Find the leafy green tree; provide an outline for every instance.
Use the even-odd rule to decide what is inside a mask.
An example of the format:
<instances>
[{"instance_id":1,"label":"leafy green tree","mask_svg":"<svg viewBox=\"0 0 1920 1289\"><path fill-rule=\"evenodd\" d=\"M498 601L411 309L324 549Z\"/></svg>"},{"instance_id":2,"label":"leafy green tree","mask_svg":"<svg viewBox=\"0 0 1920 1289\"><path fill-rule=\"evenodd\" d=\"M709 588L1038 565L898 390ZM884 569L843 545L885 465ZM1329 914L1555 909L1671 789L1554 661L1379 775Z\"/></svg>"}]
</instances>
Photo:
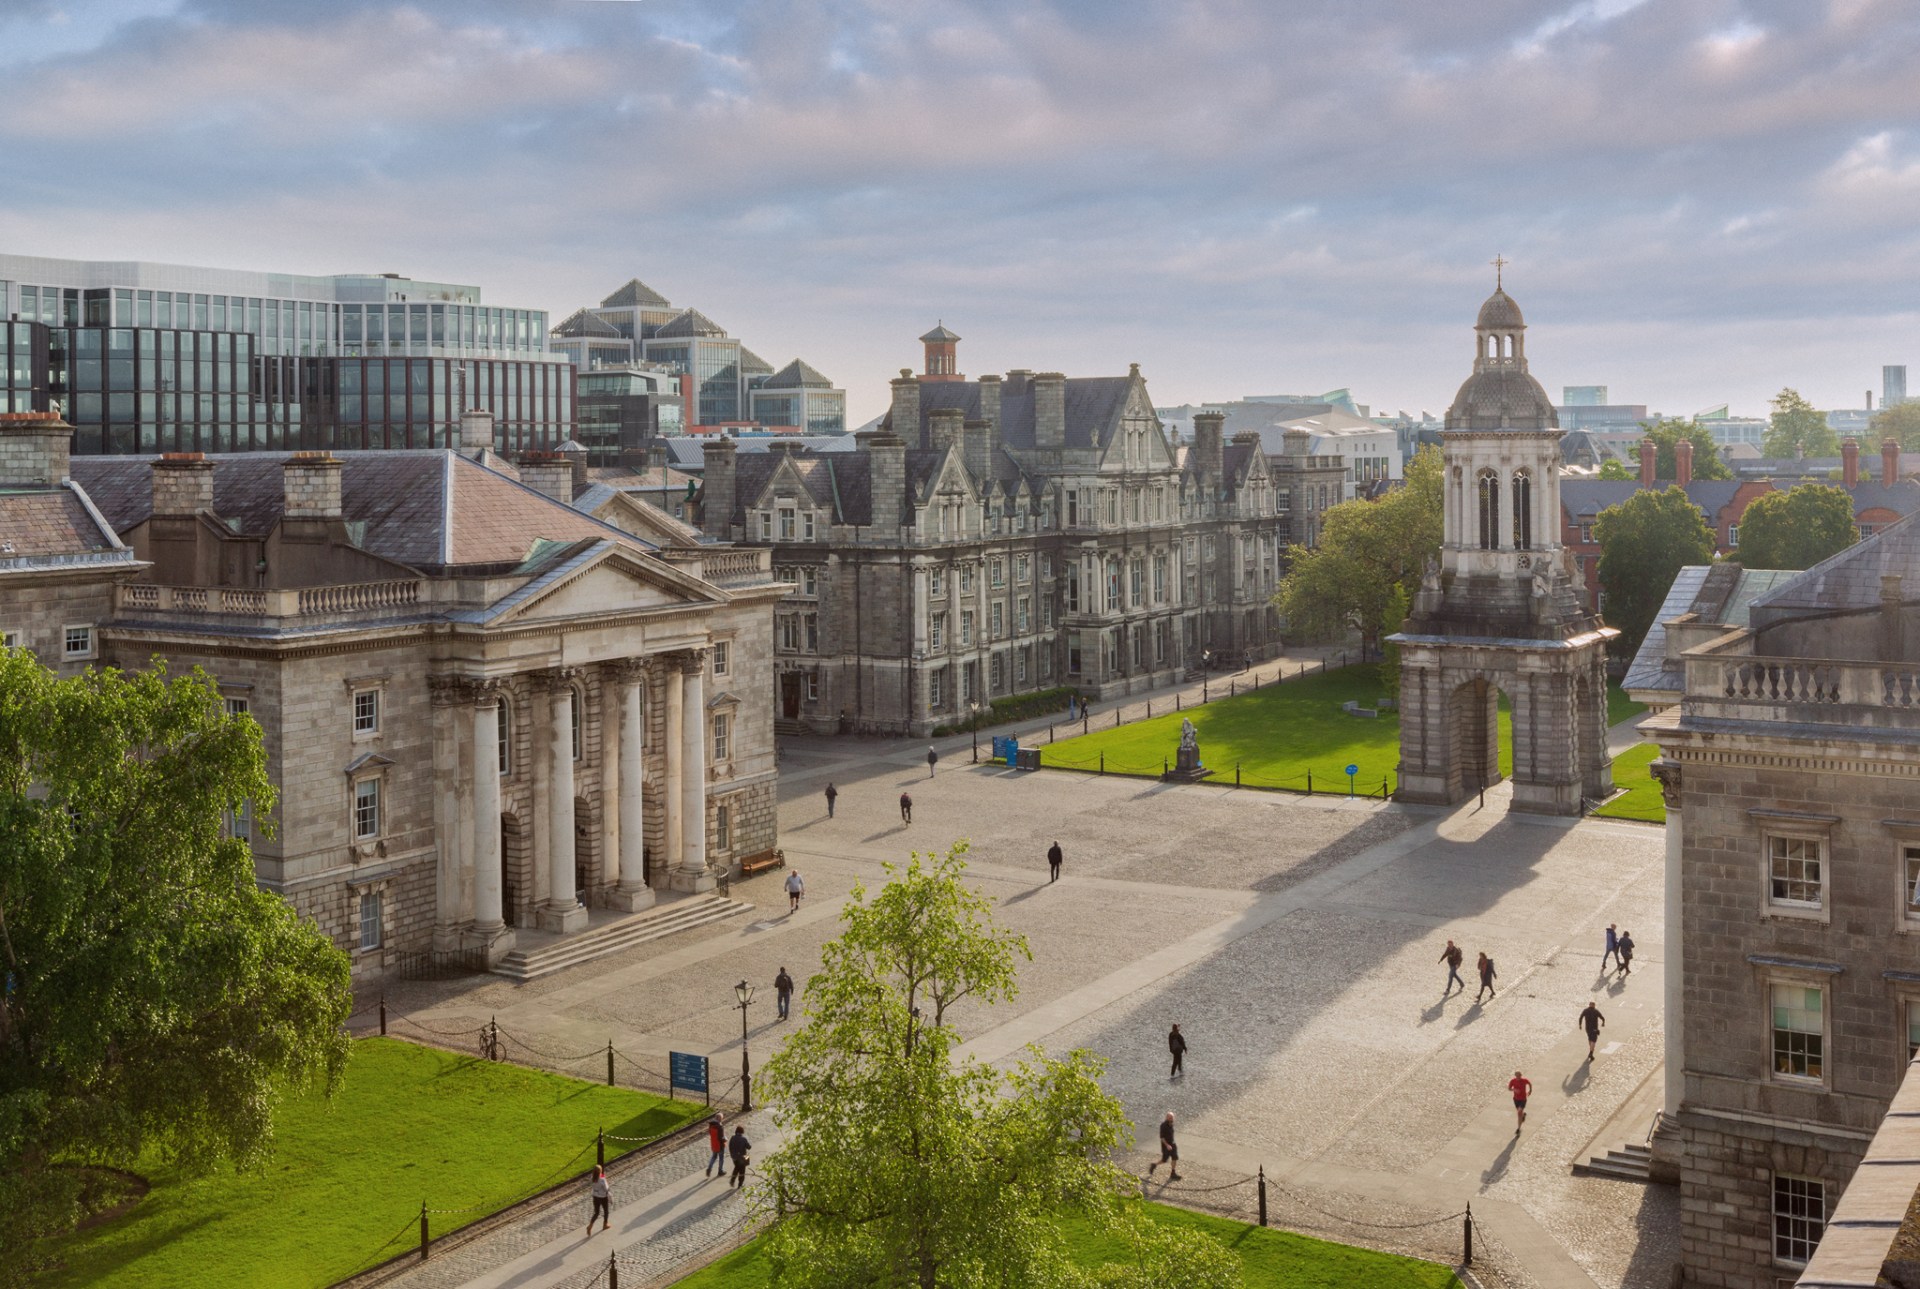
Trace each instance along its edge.
<instances>
[{"instance_id":1,"label":"leafy green tree","mask_svg":"<svg viewBox=\"0 0 1920 1289\"><path fill-rule=\"evenodd\" d=\"M32 1240L67 1229L75 1219L81 1182L66 1162L133 1163L145 1147L186 1168L261 1164L270 1150L273 1111L280 1096L295 1088L336 1087L348 1056L343 1024L351 1008L348 959L281 898L256 888L249 845L222 835L223 813L250 801L263 821L273 802L258 728L248 717L227 715L218 691L204 673L169 679L162 670L56 678L23 650L0 651L0 1036L0 1283L25 1275L37 1260Z\"/></svg>"},{"instance_id":2,"label":"leafy green tree","mask_svg":"<svg viewBox=\"0 0 1920 1289\"><path fill-rule=\"evenodd\" d=\"M1015 996L1017 964L1031 956L1024 938L993 926L989 902L963 884L965 842L943 856L916 854L873 895L855 886L840 936L825 946L822 971L806 984L806 1020L762 1071L758 1085L777 1111L787 1137L764 1168L781 1218L767 1237L775 1284L784 1287L960 1287L1018 1285L1155 1289L1162 1284L1222 1289L1239 1283L1238 1265L1223 1247L1198 1233L1155 1231L1123 1195L1134 1183L1110 1161L1131 1135L1120 1104L1100 1087L1101 1062L1081 1050L1053 1060L1032 1051L1009 1072L956 1056L955 1010L990 1006ZM1072 1263L1060 1222L1069 1216L1091 1221L1129 1248L1129 1262L1087 1271Z\"/></svg>"},{"instance_id":3,"label":"leafy green tree","mask_svg":"<svg viewBox=\"0 0 1920 1289\"><path fill-rule=\"evenodd\" d=\"M1741 516L1737 560L1751 568L1794 570L1804 569L1854 544L1859 538L1851 497L1844 489L1822 484L1801 484L1785 492L1770 492L1751 503Z\"/></svg>"},{"instance_id":4,"label":"leafy green tree","mask_svg":"<svg viewBox=\"0 0 1920 1289\"><path fill-rule=\"evenodd\" d=\"M1406 467L1404 486L1376 501L1354 500L1327 510L1316 547L1289 546L1288 571L1273 600L1286 617L1290 636L1327 638L1358 629L1372 644L1384 623L1396 589L1412 598L1429 559L1437 558L1443 537L1442 490L1444 471L1438 450L1425 448ZM1397 620L1387 630L1398 630Z\"/></svg>"},{"instance_id":5,"label":"leafy green tree","mask_svg":"<svg viewBox=\"0 0 1920 1289\"><path fill-rule=\"evenodd\" d=\"M1784 388L1771 401L1772 411L1762 450L1766 457L1802 459L1808 457L1839 455L1839 442L1825 417L1792 388Z\"/></svg>"},{"instance_id":6,"label":"leafy green tree","mask_svg":"<svg viewBox=\"0 0 1920 1289\"><path fill-rule=\"evenodd\" d=\"M1910 400L1884 408L1873 417L1868 426L1869 450L1877 450L1880 443L1887 438L1894 438L1904 451L1920 451L1920 400Z\"/></svg>"},{"instance_id":7,"label":"leafy green tree","mask_svg":"<svg viewBox=\"0 0 1920 1289\"><path fill-rule=\"evenodd\" d=\"M1654 440L1657 447L1655 478L1661 480L1678 480L1676 445L1682 438L1694 445L1691 466L1693 478L1700 480L1731 480L1735 474L1723 459L1709 429L1693 420L1668 419L1655 423L1643 423L1644 437ZM1632 448L1637 461L1643 444L1637 444ZM1639 477L1624 473L1619 477Z\"/></svg>"},{"instance_id":8,"label":"leafy green tree","mask_svg":"<svg viewBox=\"0 0 1920 1289\"><path fill-rule=\"evenodd\" d=\"M1597 479L1618 481L1634 479L1638 476L1617 458L1610 457L1602 463L1596 475Z\"/></svg>"},{"instance_id":9,"label":"leafy green tree","mask_svg":"<svg viewBox=\"0 0 1920 1289\"><path fill-rule=\"evenodd\" d=\"M1630 655L1644 639L1680 567L1711 562L1715 551L1715 539L1701 512L1677 485L1663 490L1638 490L1622 503L1599 512L1593 530L1601 551L1599 573L1606 622L1623 633L1613 642L1616 652Z\"/></svg>"}]
</instances>

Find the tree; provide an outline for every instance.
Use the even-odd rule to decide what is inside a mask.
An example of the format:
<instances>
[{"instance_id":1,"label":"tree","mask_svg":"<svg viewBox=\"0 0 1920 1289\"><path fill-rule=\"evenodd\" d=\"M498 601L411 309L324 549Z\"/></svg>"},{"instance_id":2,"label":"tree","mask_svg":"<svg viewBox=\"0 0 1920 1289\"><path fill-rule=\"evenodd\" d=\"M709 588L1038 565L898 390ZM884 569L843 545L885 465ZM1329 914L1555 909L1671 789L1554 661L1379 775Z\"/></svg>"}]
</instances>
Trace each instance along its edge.
<instances>
[{"instance_id":1,"label":"tree","mask_svg":"<svg viewBox=\"0 0 1920 1289\"><path fill-rule=\"evenodd\" d=\"M1426 448L1407 465L1404 485L1377 501L1354 500L1328 509L1317 546L1292 545L1288 551L1288 570L1273 601L1285 615L1290 636L1330 636L1358 629L1371 644L1383 626L1396 588L1412 599L1429 559L1437 558L1443 537L1442 489L1444 470L1438 450ZM1386 630L1398 630L1396 620Z\"/></svg>"},{"instance_id":2,"label":"tree","mask_svg":"<svg viewBox=\"0 0 1920 1289\"><path fill-rule=\"evenodd\" d=\"M1751 503L1740 518L1737 560L1753 568L1793 570L1804 569L1854 544L1859 538L1851 496L1841 488L1820 484L1801 484L1785 492L1770 492Z\"/></svg>"},{"instance_id":3,"label":"tree","mask_svg":"<svg viewBox=\"0 0 1920 1289\"><path fill-rule=\"evenodd\" d=\"M274 800L256 724L225 712L220 694L204 673L169 679L161 668L132 674L109 670L58 680L24 650L0 652L0 963L5 979L0 1026L0 1284L35 1263L30 1240L71 1227L81 1183L68 1161L133 1163L145 1147L190 1170L223 1162L252 1167L267 1158L276 1101L294 1088L334 1089L345 1068L350 987L347 957L279 897L256 888L249 844L223 835L223 813L250 803L263 821Z\"/></svg>"},{"instance_id":4,"label":"tree","mask_svg":"<svg viewBox=\"0 0 1920 1289\"><path fill-rule=\"evenodd\" d=\"M1802 459L1808 457L1833 456L1839 454L1839 442L1824 416L1792 388L1785 388L1770 401L1773 409L1763 443L1763 452L1766 457Z\"/></svg>"},{"instance_id":5,"label":"tree","mask_svg":"<svg viewBox=\"0 0 1920 1289\"><path fill-rule=\"evenodd\" d=\"M1605 620L1623 633L1613 642L1616 652L1631 654L1645 637L1680 567L1711 562L1715 551L1714 537L1699 509L1677 485L1660 491L1639 490L1622 503L1601 511L1594 523L1594 535L1601 549L1599 579L1605 599Z\"/></svg>"},{"instance_id":6,"label":"tree","mask_svg":"<svg viewBox=\"0 0 1920 1289\"><path fill-rule=\"evenodd\" d=\"M1709 429L1692 420L1669 419L1653 423L1643 423L1644 437L1654 440L1657 446L1655 478L1661 480L1678 480L1676 445L1682 438L1694 445L1691 466L1693 478L1701 480L1731 480L1735 474L1723 459ZM1635 444L1633 450L1637 461L1643 444ZM1638 477L1622 473L1622 477Z\"/></svg>"},{"instance_id":7,"label":"tree","mask_svg":"<svg viewBox=\"0 0 1920 1289\"><path fill-rule=\"evenodd\" d=\"M1135 1183L1110 1160L1130 1135L1122 1107L1098 1085L1101 1063L1083 1050L1052 1060L1033 1050L1010 1072L956 1057L955 1008L991 1007L1016 995L1016 963L1031 956L1024 938L993 926L988 901L963 885L965 842L943 855L915 855L873 896L857 885L842 916L844 931L824 949L822 971L806 984L806 1021L762 1070L760 1084L786 1131L785 1141L764 1167L781 1219L767 1236L775 1283L781 1286L1080 1286L1237 1285L1239 1268L1224 1248L1203 1235L1152 1230L1124 1195ZM1071 1261L1059 1220L1068 1215L1093 1221L1130 1248L1130 1263L1085 1272Z\"/></svg>"},{"instance_id":8,"label":"tree","mask_svg":"<svg viewBox=\"0 0 1920 1289\"><path fill-rule=\"evenodd\" d=\"M1596 475L1597 479L1618 481L1635 479L1637 476L1618 458L1610 457L1602 463Z\"/></svg>"},{"instance_id":9,"label":"tree","mask_svg":"<svg viewBox=\"0 0 1920 1289\"><path fill-rule=\"evenodd\" d=\"M1868 433L1870 443L1875 446L1887 438L1893 438L1905 451L1920 451L1920 400L1910 400L1885 407L1869 422Z\"/></svg>"}]
</instances>

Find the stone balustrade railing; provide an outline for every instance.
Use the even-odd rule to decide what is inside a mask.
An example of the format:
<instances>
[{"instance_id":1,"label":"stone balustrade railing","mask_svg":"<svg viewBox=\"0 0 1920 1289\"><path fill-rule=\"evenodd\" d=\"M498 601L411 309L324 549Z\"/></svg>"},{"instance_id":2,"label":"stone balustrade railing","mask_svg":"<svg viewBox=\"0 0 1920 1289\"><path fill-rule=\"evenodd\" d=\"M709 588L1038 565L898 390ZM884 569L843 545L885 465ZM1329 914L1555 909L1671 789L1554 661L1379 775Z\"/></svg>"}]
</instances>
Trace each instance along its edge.
<instances>
[{"instance_id":1,"label":"stone balustrade railing","mask_svg":"<svg viewBox=\"0 0 1920 1289\"><path fill-rule=\"evenodd\" d=\"M276 618L334 616L387 611L414 606L422 601L422 584L415 579L288 589L250 588L212 588L135 584L124 585L117 589L117 607L124 612Z\"/></svg>"},{"instance_id":2,"label":"stone balustrade railing","mask_svg":"<svg viewBox=\"0 0 1920 1289\"><path fill-rule=\"evenodd\" d=\"M658 553L661 558L715 585L722 586L772 581L771 564L771 548L663 548Z\"/></svg>"},{"instance_id":3,"label":"stone balustrade railing","mask_svg":"<svg viewBox=\"0 0 1920 1289\"><path fill-rule=\"evenodd\" d=\"M1745 652L1740 646L1751 644L1745 632L1686 654L1686 706L1703 714L1751 708L1797 708L1794 719L1821 721L1823 709L1833 711L1833 720L1848 720L1839 709L1865 709L1896 713L1920 713L1920 664L1765 657Z\"/></svg>"}]
</instances>

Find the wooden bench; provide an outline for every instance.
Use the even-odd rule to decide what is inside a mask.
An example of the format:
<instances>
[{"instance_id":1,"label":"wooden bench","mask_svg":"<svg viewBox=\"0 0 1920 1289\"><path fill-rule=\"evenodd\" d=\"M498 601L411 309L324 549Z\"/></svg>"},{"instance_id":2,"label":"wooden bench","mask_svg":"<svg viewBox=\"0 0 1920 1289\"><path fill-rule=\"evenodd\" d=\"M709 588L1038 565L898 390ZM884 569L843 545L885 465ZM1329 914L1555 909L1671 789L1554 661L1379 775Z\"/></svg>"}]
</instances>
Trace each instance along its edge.
<instances>
[{"instance_id":1,"label":"wooden bench","mask_svg":"<svg viewBox=\"0 0 1920 1289\"><path fill-rule=\"evenodd\" d=\"M740 865L742 879L761 873L785 866L784 851L776 848L741 858Z\"/></svg>"}]
</instances>

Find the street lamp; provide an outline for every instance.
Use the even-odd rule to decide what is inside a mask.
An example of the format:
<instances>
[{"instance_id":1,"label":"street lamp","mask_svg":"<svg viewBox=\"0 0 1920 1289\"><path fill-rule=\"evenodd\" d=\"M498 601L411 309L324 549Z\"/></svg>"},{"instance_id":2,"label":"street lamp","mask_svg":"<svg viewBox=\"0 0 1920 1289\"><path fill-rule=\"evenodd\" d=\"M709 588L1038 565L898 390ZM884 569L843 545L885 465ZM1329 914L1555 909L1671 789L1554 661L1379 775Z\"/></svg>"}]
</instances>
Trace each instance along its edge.
<instances>
[{"instance_id":1,"label":"street lamp","mask_svg":"<svg viewBox=\"0 0 1920 1289\"><path fill-rule=\"evenodd\" d=\"M977 719L979 704L977 700L970 700L969 704L970 714L970 733L972 737L972 761L977 764L978 760Z\"/></svg>"},{"instance_id":2,"label":"street lamp","mask_svg":"<svg viewBox=\"0 0 1920 1289\"><path fill-rule=\"evenodd\" d=\"M742 1113L751 1110L750 1070L749 1066L747 1009L754 995L754 988L744 980L735 986L737 1004L742 1016Z\"/></svg>"}]
</instances>

